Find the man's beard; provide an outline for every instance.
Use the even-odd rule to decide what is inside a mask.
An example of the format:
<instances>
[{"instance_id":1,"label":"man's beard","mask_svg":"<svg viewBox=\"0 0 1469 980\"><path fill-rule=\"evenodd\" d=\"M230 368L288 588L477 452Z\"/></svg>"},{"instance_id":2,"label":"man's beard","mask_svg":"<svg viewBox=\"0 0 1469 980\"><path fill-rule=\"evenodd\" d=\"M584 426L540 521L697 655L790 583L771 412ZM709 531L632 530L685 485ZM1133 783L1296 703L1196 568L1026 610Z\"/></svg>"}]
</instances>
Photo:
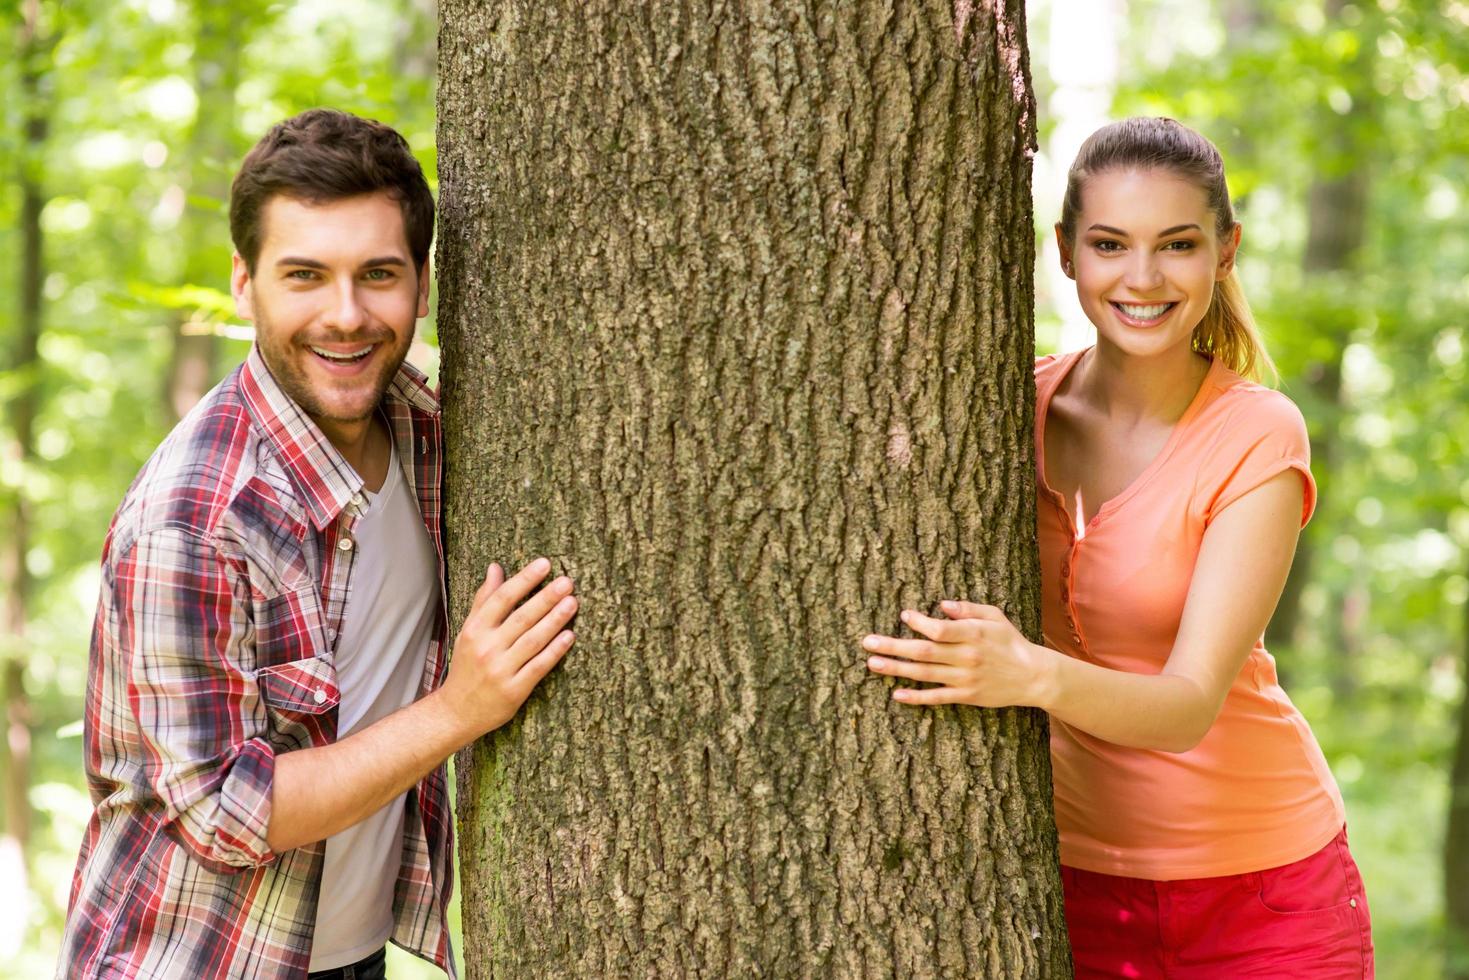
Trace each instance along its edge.
<instances>
[{"instance_id":1,"label":"man's beard","mask_svg":"<svg viewBox=\"0 0 1469 980\"><path fill-rule=\"evenodd\" d=\"M257 304L256 309L257 346L274 379L285 394L314 420L340 424L358 423L368 419L376 409L407 355L413 336L412 329L403 340L401 351L390 348L395 336L388 330L379 335L348 339L327 335L312 338L322 344L343 343L373 343L380 347L369 356L380 361L375 375L352 380L347 390L354 392L369 391L372 398L346 414L330 404L321 384L313 382L296 357L299 348L305 358L317 357L305 344L295 339L267 343L263 338L275 335Z\"/></svg>"}]
</instances>

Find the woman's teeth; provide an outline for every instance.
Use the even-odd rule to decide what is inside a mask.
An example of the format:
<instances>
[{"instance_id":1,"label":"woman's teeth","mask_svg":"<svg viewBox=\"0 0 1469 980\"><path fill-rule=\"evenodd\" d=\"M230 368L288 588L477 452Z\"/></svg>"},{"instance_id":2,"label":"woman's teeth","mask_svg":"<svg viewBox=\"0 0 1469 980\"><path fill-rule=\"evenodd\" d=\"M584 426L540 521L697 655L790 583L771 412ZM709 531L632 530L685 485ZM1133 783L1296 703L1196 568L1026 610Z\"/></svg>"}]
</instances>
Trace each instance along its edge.
<instances>
[{"instance_id":1,"label":"woman's teeth","mask_svg":"<svg viewBox=\"0 0 1469 980\"><path fill-rule=\"evenodd\" d=\"M1129 317L1139 320L1152 320L1161 316L1175 304L1169 303L1146 305L1134 305L1118 303L1118 308Z\"/></svg>"},{"instance_id":2,"label":"woman's teeth","mask_svg":"<svg viewBox=\"0 0 1469 980\"><path fill-rule=\"evenodd\" d=\"M313 346L309 347L314 353L328 360L338 363L350 363L358 361L366 357L373 349L374 345L370 345L355 352L349 353L337 353Z\"/></svg>"}]
</instances>

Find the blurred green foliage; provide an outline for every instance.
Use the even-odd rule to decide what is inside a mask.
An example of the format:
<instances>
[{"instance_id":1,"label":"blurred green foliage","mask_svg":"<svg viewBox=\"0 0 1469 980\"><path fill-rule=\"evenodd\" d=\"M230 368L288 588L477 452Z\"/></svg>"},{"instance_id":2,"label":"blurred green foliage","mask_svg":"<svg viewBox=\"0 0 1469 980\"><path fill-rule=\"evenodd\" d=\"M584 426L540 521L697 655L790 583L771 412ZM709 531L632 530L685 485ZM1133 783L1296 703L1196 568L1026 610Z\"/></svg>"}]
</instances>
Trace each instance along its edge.
<instances>
[{"instance_id":1,"label":"blurred green foliage","mask_svg":"<svg viewBox=\"0 0 1469 980\"><path fill-rule=\"evenodd\" d=\"M1113 0L1119 24L1114 114L1171 114L1207 132L1223 149L1246 236L1242 272L1287 391L1301 405L1313 427L1322 500L1304 545L1311 553L1294 630L1273 646L1289 689L1318 732L1348 799L1353 845L1369 883L1383 977L1420 978L1440 972L1443 925L1440 862L1449 759L1461 695L1469 576L1469 399L1464 394L1469 296L1469 4L1454 0L1224 0ZM31 893L19 951L0 948L0 976L50 976L80 834L90 809L80 768L80 714L98 553L113 507L173 419L164 384L180 331L218 333L217 377L243 356L249 334L232 320L225 193L236 162L270 123L310 105L333 105L385 120L405 133L434 181L434 0L323 0L247 4L190 0L36 0L51 45L40 61L39 105L51 125L38 154L27 148L17 46L24 1L2 0L0 8L0 217L0 395L8 404L34 383L40 409L30 461L0 452L0 521L11 521L21 494L31 503L27 566L35 583L24 644L0 636L0 654L24 658L33 714ZM44 327L38 365L14 369L21 253L19 175L27 166L45 193ZM1053 93L1045 37L1055 0L1032 0L1032 44L1043 134ZM1342 213L1321 210L1330 200L1358 202L1348 248L1330 256L1313 236ZM393 976L435 975L395 953ZM1036 214L1041 237L1055 215Z\"/></svg>"}]
</instances>

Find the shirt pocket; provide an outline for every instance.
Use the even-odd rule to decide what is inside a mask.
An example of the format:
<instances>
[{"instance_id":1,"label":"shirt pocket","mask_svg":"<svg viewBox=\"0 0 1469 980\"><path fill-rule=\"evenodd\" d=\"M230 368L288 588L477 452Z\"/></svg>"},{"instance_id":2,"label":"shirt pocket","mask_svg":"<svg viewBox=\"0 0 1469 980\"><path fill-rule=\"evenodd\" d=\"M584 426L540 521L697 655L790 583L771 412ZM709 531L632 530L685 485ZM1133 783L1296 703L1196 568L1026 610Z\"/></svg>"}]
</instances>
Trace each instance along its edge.
<instances>
[{"instance_id":1,"label":"shirt pocket","mask_svg":"<svg viewBox=\"0 0 1469 980\"><path fill-rule=\"evenodd\" d=\"M315 589L307 588L267 597L254 595L251 617L254 629L255 665L262 670L270 670L319 658L332 648L321 597Z\"/></svg>"},{"instance_id":2,"label":"shirt pocket","mask_svg":"<svg viewBox=\"0 0 1469 980\"><path fill-rule=\"evenodd\" d=\"M334 740L335 712L341 698L334 666L324 659L313 657L263 668L256 673L256 682L268 712L273 742L278 748L286 750L328 744Z\"/></svg>"}]
</instances>

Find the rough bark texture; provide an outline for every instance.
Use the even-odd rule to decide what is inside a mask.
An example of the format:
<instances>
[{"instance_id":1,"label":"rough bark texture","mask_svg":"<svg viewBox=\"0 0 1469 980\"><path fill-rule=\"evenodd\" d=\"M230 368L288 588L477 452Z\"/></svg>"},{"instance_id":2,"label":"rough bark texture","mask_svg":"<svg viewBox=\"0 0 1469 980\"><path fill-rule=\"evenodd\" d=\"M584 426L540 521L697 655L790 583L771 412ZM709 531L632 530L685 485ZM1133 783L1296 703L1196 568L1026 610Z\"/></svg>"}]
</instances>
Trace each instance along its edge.
<instances>
[{"instance_id":1,"label":"rough bark texture","mask_svg":"<svg viewBox=\"0 0 1469 980\"><path fill-rule=\"evenodd\" d=\"M579 582L578 646L515 722L459 757L466 961L474 977L1054 977L1068 974L1044 715L1027 710L911 709L889 702L890 683L867 675L858 641L869 630L897 631L900 609L958 595L1000 604L1034 637L1039 623L1033 482L1030 158L1034 131L1021 3L495 3L445 0L440 37L440 271L451 604L458 623L487 563L547 554Z\"/></svg>"}]
</instances>

